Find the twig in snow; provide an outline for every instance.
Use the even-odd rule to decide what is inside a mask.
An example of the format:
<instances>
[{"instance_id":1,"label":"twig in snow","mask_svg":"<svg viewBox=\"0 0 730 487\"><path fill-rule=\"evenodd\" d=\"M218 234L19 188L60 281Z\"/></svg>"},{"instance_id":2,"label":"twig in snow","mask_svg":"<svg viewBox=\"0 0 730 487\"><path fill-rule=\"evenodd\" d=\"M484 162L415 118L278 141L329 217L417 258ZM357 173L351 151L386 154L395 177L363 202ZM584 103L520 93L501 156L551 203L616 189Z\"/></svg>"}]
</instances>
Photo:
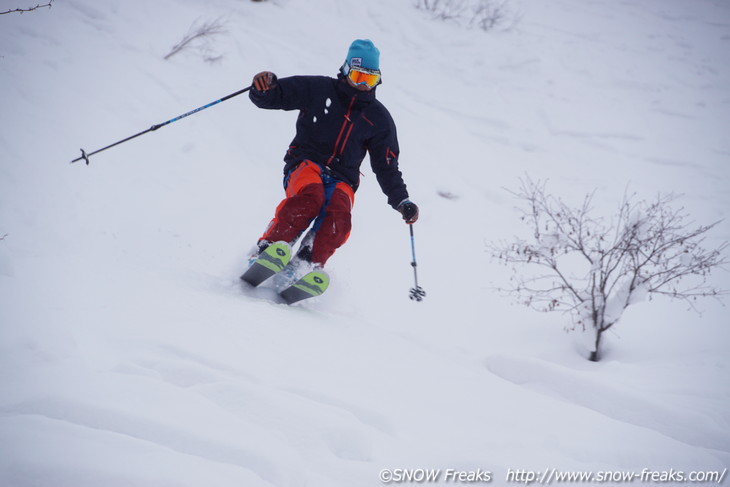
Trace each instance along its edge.
<instances>
[{"instance_id":1,"label":"twig in snow","mask_svg":"<svg viewBox=\"0 0 730 487\"><path fill-rule=\"evenodd\" d=\"M187 49L194 49L200 52L203 56L204 60L211 62L220 59L220 56L215 56L211 54L212 50L210 46L211 39L216 36L225 33L224 23L221 18L208 21L198 25L198 19L193 23L181 41L174 45L171 50L164 58L166 60L178 53Z\"/></svg>"}]
</instances>

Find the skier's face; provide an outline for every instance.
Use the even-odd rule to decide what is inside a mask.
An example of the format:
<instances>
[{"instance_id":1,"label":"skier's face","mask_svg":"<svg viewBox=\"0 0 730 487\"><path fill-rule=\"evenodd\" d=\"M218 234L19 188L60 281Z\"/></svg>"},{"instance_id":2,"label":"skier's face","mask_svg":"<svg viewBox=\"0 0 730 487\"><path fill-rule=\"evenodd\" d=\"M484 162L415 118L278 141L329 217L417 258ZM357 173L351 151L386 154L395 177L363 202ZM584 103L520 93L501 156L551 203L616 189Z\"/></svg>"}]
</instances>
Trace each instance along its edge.
<instances>
[{"instance_id":1,"label":"skier's face","mask_svg":"<svg viewBox=\"0 0 730 487\"><path fill-rule=\"evenodd\" d=\"M349 85L360 91L370 91L372 88L368 86L369 85L363 83L361 84L355 84L349 77L345 77Z\"/></svg>"}]
</instances>

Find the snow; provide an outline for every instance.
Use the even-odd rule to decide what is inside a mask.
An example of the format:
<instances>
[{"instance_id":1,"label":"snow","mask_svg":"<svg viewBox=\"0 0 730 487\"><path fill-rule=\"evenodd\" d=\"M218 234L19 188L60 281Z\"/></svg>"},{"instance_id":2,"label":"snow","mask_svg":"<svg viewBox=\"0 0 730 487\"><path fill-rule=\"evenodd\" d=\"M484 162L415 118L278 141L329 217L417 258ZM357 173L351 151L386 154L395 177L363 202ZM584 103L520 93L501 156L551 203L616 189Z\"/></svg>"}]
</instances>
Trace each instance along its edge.
<instances>
[{"instance_id":1,"label":"snow","mask_svg":"<svg viewBox=\"0 0 730 487\"><path fill-rule=\"evenodd\" d=\"M409 0L135 1L58 0L51 9L0 16L0 274L0 486L378 486L381 469L432 468L493 472L493 485L506 485L509 469L581 471L722 470L730 465L730 395L727 309L713 299L699 303L702 316L659 297L633 304L605 337L603 361L587 362L583 332L564 333L568 315L538 313L514 304L493 289L509 280L510 270L491 259L484 243L529 236L509 192L526 173L570 204L597 188L593 206L610 218L627 187L648 200L661 191L682 194L681 203L700 224L722 220L730 206L730 138L730 5L722 1L512 0L521 18L510 30L486 32L432 19ZM247 254L281 198L281 159L292 136L296 113L257 110L243 95L92 157L91 165L69 164L82 147L89 152L243 88L256 72L335 75L351 39L370 38L380 47L384 83L377 92L398 124L402 170L422 217L414 227L419 282L429 295L419 304L407 299L413 279L408 229L387 204L366 162L354 209L354 228L349 242L330 259L331 288L319 300L288 308L242 292L238 279ZM193 23L221 17L228 32L209 44L218 62L207 62L193 50L162 60ZM730 240L730 223L723 221L709 233L706 246ZM720 270L711 279L730 289L730 276ZM3 0L0 11L21 4Z\"/></svg>"}]
</instances>

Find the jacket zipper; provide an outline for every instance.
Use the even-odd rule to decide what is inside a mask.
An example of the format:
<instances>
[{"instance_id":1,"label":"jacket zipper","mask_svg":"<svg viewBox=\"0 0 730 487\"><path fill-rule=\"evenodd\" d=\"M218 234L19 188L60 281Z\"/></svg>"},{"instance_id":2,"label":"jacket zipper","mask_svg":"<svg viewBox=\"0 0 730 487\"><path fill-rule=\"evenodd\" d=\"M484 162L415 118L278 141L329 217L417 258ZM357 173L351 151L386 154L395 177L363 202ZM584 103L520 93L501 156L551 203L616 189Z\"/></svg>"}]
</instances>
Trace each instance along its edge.
<instances>
[{"instance_id":1,"label":"jacket zipper","mask_svg":"<svg viewBox=\"0 0 730 487\"><path fill-rule=\"evenodd\" d=\"M353 96L350 101L347 112L344 116L344 120L336 141L334 147L333 152L325 166L329 166L333 159L337 156L342 154L348 139L354 126L350 118L352 108L357 96ZM346 127L350 124L349 128L345 134L345 132ZM338 154L338 146L341 147ZM342 140L343 134L345 135L344 140ZM341 139L342 141L341 146L340 144Z\"/></svg>"}]
</instances>

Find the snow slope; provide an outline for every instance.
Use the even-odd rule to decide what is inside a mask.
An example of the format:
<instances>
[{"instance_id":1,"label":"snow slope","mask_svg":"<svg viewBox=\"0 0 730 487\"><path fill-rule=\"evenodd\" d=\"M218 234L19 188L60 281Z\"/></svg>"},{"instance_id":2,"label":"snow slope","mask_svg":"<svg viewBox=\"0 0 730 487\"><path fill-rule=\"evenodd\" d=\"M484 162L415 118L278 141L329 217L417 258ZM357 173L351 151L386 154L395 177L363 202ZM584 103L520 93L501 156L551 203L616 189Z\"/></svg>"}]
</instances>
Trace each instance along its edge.
<instances>
[{"instance_id":1,"label":"snow slope","mask_svg":"<svg viewBox=\"0 0 730 487\"><path fill-rule=\"evenodd\" d=\"M57 0L49 10L0 16L0 352L0 486L377 486L382 469L425 468L492 471L492 485L507 485L510 469L578 471L720 470L730 466L730 394L727 309L714 301L701 302L702 316L662 298L630 307L607 340L604 361L588 363L578 334L564 334L567 316L539 314L517 306L493 290L510 272L490 259L484 243L524 234L509 193L523 175L549 180L548 189L573 202L597 188L596 211L612 213L626 188L650 198L658 191L682 193L684 206L701 224L723 219L730 205L730 5L720 0L679 1L523 0L509 4L522 15L512 29L487 33L432 19L409 0L141 1ZM89 152L242 88L258 70L271 69L279 75L336 73L352 38L369 37L381 48L384 83L377 92L398 123L402 171L422 215L415 227L419 279L429 296L419 304L407 299L413 280L408 229L385 201L367 164L357 198L351 239L329 262L333 286L317 301L289 308L246 294L237 281L246 257L281 197L281 158L292 136L295 113L261 111L241 96L93 157L91 165L69 164L82 147ZM192 50L162 60L193 22L222 18L228 31L210 45L213 63ZM708 236L707 246L730 239L730 223L723 222ZM714 281L730 289L728 272L717 272Z\"/></svg>"}]
</instances>

